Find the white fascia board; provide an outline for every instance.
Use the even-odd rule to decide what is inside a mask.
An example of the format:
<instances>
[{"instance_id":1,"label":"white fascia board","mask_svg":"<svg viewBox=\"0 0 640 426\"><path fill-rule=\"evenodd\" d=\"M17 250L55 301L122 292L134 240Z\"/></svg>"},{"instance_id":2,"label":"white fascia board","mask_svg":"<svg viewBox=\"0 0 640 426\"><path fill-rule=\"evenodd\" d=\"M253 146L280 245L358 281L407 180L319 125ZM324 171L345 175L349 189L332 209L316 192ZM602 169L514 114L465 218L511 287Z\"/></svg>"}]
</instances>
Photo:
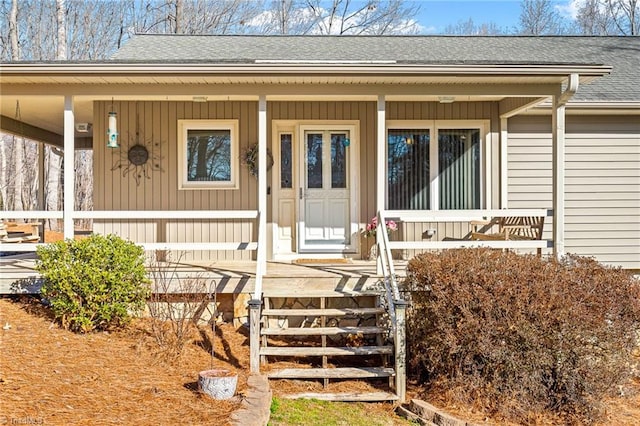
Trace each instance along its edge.
<instances>
[{"instance_id":1,"label":"white fascia board","mask_svg":"<svg viewBox=\"0 0 640 426\"><path fill-rule=\"evenodd\" d=\"M566 114L578 114L585 115L629 114L633 115L640 114L640 101L609 101L611 102L599 101L594 102L586 101L569 101L566 106ZM548 99L523 113L531 115L550 115L552 111L551 107L551 103Z\"/></svg>"},{"instance_id":2,"label":"white fascia board","mask_svg":"<svg viewBox=\"0 0 640 426\"><path fill-rule=\"evenodd\" d=\"M59 77L84 75L99 76L121 76L142 74L167 75L221 74L230 75L252 75L325 74L338 75L361 74L384 75L526 75L566 76L575 73L585 76L602 76L610 73L613 67L601 65L542 65L520 64L479 65L475 64L445 65L394 63L363 63L341 64L324 63L270 64L258 63L236 64L176 64L144 63L140 64L122 63L111 64L107 63L79 64L57 63L5 63L0 66L0 76L55 76Z\"/></svg>"}]
</instances>

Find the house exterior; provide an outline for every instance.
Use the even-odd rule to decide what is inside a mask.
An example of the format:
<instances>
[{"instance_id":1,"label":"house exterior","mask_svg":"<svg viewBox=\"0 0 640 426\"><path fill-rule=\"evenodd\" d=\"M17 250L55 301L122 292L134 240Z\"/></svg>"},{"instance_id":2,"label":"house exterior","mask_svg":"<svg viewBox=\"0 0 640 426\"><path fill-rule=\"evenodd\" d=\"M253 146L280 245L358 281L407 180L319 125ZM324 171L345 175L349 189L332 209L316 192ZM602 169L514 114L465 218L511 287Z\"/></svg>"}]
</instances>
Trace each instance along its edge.
<instances>
[{"instance_id":1,"label":"house exterior","mask_svg":"<svg viewBox=\"0 0 640 426\"><path fill-rule=\"evenodd\" d=\"M93 218L95 232L116 233L156 249L169 246L192 249L193 260L289 260L302 257L367 258L374 238L365 238L362 231L378 211L401 224L391 236L395 256L411 256L417 249L438 249L479 244L468 240L471 220L499 216L546 216L543 241L492 242L487 245L593 256L603 263L640 270L640 72L640 37L505 37L387 36L379 37L138 35L106 62L5 63L0 70L2 130L19 133L64 148L65 162L72 158L74 147L91 147L94 155L94 212L75 211L71 185L66 185L64 212L7 212L6 218L64 218L66 236L72 236L74 219ZM269 171L255 176L243 161L251 147ZM108 148L108 129L113 115L117 129L118 148ZM23 122L10 118L20 100ZM73 173L65 172L66 181L73 182ZM88 122L92 131L79 133Z\"/></svg>"},{"instance_id":2,"label":"house exterior","mask_svg":"<svg viewBox=\"0 0 640 426\"><path fill-rule=\"evenodd\" d=\"M143 245L148 250L186 250L190 260L214 265L219 281L232 281L234 312L241 305L250 324L251 370L256 373L268 356L321 357L323 369L287 369L269 374L273 378L369 378L390 377L393 393L358 395L304 395L349 400L405 400L404 320L406 304L398 291L392 257L411 257L416 251L476 246L538 251L558 257L568 253L591 256L604 263L637 270L640 266L640 37L236 36L139 35L127 43L111 60L100 62L9 63L0 65L1 129L63 148L65 164L73 164L75 149L93 149L94 211L78 211L74 205L74 172L70 166L64 169L64 209L60 211L1 212L5 219L63 219L65 238L74 237L74 219L93 219L94 232L118 234ZM541 239L472 241L474 220L502 218L545 218ZM329 276L301 277L278 268L294 259L368 258L373 243L378 249L378 273L321 271ZM382 357L384 366L370 368L328 368L327 357L346 355ZM375 334L376 345L357 347L327 345L327 335ZM321 347L270 346L269 336L319 336ZM250 262L256 270L253 276L238 274L233 265L220 272L218 263ZM11 244L0 241L0 251L34 251L37 244ZM296 327L290 320L316 318L319 327ZM362 285L372 276L385 284L383 291ZM395 220L399 228L388 235L381 230L386 220ZM375 239L366 235L372 216L379 222ZM9 116L19 101L22 120ZM0 268L16 267L12 261L0 263ZM366 327L351 315L372 322ZM392 355L393 368L383 360Z\"/></svg>"}]
</instances>

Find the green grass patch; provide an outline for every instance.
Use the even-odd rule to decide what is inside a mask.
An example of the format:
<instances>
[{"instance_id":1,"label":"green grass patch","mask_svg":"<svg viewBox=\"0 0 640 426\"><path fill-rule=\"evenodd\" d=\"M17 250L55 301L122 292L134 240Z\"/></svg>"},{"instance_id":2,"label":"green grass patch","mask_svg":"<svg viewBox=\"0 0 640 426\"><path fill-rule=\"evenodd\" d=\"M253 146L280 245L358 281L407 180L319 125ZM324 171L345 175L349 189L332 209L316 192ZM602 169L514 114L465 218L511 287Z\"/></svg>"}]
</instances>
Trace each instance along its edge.
<instances>
[{"instance_id":1,"label":"green grass patch","mask_svg":"<svg viewBox=\"0 0 640 426\"><path fill-rule=\"evenodd\" d=\"M305 399L295 400L280 399L273 397L271 407L270 426L287 426L291 425L312 426L391 426L400 425L405 426L415 424L394 414L391 405L385 406L379 404L332 402Z\"/></svg>"}]
</instances>

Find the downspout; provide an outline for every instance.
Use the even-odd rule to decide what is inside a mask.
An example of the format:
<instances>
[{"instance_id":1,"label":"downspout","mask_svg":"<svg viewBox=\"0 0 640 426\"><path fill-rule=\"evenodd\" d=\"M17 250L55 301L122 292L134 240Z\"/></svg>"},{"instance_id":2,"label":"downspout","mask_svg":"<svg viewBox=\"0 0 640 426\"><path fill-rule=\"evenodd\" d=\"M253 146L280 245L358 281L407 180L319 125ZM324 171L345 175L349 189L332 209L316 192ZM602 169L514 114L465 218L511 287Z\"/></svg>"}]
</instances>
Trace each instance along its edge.
<instances>
[{"instance_id":1,"label":"downspout","mask_svg":"<svg viewBox=\"0 0 640 426\"><path fill-rule=\"evenodd\" d=\"M565 106L568 101L574 96L578 89L579 83L579 74L575 73L569 74L569 79L568 84L564 92L561 93L559 101L561 105Z\"/></svg>"},{"instance_id":2,"label":"downspout","mask_svg":"<svg viewBox=\"0 0 640 426\"><path fill-rule=\"evenodd\" d=\"M552 125L552 143L553 155L552 159L553 177L553 209L554 213L553 230L553 254L555 258L559 259L565 254L565 132L566 124L565 120L566 116L565 109L567 103L578 90L579 82L579 76L576 72L569 75L567 86L560 94L553 97Z\"/></svg>"}]
</instances>

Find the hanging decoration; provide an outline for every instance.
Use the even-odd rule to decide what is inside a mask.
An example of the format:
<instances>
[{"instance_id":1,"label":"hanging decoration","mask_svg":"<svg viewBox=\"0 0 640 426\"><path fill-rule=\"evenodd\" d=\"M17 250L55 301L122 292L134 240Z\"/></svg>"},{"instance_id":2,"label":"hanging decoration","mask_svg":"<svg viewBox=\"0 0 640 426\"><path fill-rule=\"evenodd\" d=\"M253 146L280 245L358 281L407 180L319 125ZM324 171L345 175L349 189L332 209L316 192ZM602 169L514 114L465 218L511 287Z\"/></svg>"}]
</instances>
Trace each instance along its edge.
<instances>
[{"instance_id":1,"label":"hanging decoration","mask_svg":"<svg viewBox=\"0 0 640 426\"><path fill-rule=\"evenodd\" d=\"M249 173L253 176L257 178L258 176L258 169L259 147L257 142L244 150L241 156L241 162L249 168ZM274 163L273 157L269 149L267 147L267 172L271 169Z\"/></svg>"},{"instance_id":2,"label":"hanging decoration","mask_svg":"<svg viewBox=\"0 0 640 426\"><path fill-rule=\"evenodd\" d=\"M117 121L117 114L114 110L113 103L113 97L112 99L110 111L108 114L107 142L107 148L119 148L118 142Z\"/></svg>"},{"instance_id":3,"label":"hanging decoration","mask_svg":"<svg viewBox=\"0 0 640 426\"><path fill-rule=\"evenodd\" d=\"M131 172L136 182L138 187L143 178L151 179L151 171L163 171L161 164L163 158L160 154L160 149L162 142L153 142L150 140L146 140L141 135L139 127L139 118L138 103L136 103L136 129L134 138L129 138L129 142L126 149L121 150L119 157L111 169L111 171L122 170L122 176L125 177Z\"/></svg>"}]
</instances>

